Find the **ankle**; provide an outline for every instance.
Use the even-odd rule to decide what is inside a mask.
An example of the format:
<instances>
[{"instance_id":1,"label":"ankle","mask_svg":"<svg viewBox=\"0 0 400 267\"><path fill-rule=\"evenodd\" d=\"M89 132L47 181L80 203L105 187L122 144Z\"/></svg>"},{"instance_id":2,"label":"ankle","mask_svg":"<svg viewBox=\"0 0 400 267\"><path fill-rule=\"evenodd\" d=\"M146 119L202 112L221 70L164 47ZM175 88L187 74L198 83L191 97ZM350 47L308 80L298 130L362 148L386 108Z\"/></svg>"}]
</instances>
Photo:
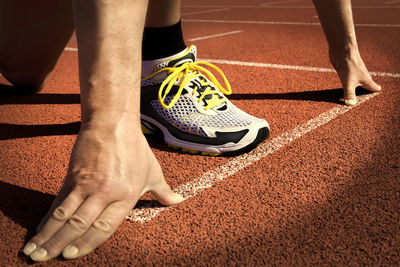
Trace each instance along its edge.
<instances>
[{"instance_id":1,"label":"ankle","mask_svg":"<svg viewBox=\"0 0 400 267\"><path fill-rule=\"evenodd\" d=\"M142 60L151 60L163 58L176 54L187 48L186 47L183 37L183 35L180 21L173 25L165 27L146 27L144 31L143 38Z\"/></svg>"}]
</instances>

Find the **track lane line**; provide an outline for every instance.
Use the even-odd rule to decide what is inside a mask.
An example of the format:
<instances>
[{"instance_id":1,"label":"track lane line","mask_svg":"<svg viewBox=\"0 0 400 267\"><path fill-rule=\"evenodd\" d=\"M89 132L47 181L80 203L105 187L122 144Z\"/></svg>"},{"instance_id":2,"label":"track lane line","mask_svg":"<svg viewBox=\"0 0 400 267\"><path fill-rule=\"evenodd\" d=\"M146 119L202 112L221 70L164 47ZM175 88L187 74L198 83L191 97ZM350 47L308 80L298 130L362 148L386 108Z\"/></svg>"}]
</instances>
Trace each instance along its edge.
<instances>
[{"instance_id":1,"label":"track lane line","mask_svg":"<svg viewBox=\"0 0 400 267\"><path fill-rule=\"evenodd\" d=\"M257 67L272 68L281 69L298 70L302 71L321 72L328 72L335 73L337 72L333 69L329 68L313 67L304 66L288 65L279 64L263 63L252 62L234 61L230 60L212 59L202 59L200 60L207 61L213 63L221 64L236 65L250 67ZM387 77L394 78L400 78L400 73L375 72L368 72L373 76Z\"/></svg>"},{"instance_id":2,"label":"track lane line","mask_svg":"<svg viewBox=\"0 0 400 267\"><path fill-rule=\"evenodd\" d=\"M78 50L78 48L70 47L65 47L64 50L66 51L77 52Z\"/></svg>"},{"instance_id":3,"label":"track lane line","mask_svg":"<svg viewBox=\"0 0 400 267\"><path fill-rule=\"evenodd\" d=\"M320 23L312 22L294 22L272 21L248 21L242 20L244 21L236 20L225 20L193 19L182 19L183 22L194 23L218 23L239 24L250 24L271 25L286 25L307 26L318 26L322 25ZM363 24L355 23L357 24L353 24L357 27L392 27L396 28L400 27L400 24Z\"/></svg>"},{"instance_id":4,"label":"track lane line","mask_svg":"<svg viewBox=\"0 0 400 267\"><path fill-rule=\"evenodd\" d=\"M182 5L183 8L224 8L222 7L229 8L270 8L295 9L301 9L310 8L314 9L315 7L311 5L305 6L273 6L253 5ZM400 6L352 6L352 9L391 9L395 8L396 9L400 8Z\"/></svg>"},{"instance_id":5,"label":"track lane line","mask_svg":"<svg viewBox=\"0 0 400 267\"><path fill-rule=\"evenodd\" d=\"M229 8L222 8L218 9L214 9L202 11L195 11L191 12L181 13L181 16L190 15L203 14L217 12L225 11L229 11L231 9Z\"/></svg>"},{"instance_id":6,"label":"track lane line","mask_svg":"<svg viewBox=\"0 0 400 267\"><path fill-rule=\"evenodd\" d=\"M396 0L392 1L388 1L383 4L385 4L390 5L388 4L400 3L400 0Z\"/></svg>"},{"instance_id":7,"label":"track lane line","mask_svg":"<svg viewBox=\"0 0 400 267\"><path fill-rule=\"evenodd\" d=\"M207 39L218 37L220 37L233 34L241 33L243 31L230 31L232 32L228 32L217 34L211 35L195 38L190 39L187 41L197 41Z\"/></svg>"},{"instance_id":8,"label":"track lane line","mask_svg":"<svg viewBox=\"0 0 400 267\"><path fill-rule=\"evenodd\" d=\"M299 0L281 0L283 1L270 2L259 4L262 6L267 6L279 4L284 3L288 3L299 2Z\"/></svg>"},{"instance_id":9,"label":"track lane line","mask_svg":"<svg viewBox=\"0 0 400 267\"><path fill-rule=\"evenodd\" d=\"M378 95L380 93L372 93L367 95L359 96L357 104L353 106L338 105L300 125L291 130L284 133L262 144L250 152L246 154L238 156L224 164L216 168L201 175L190 182L174 189L174 192L182 194L186 200L194 197L202 191L213 186L217 183L231 176L284 147L308 133L326 124L332 120L360 105L366 101ZM138 209L132 210L126 218L129 220L144 223L151 220L160 214L161 212L173 209L173 207L159 207L155 208L157 202L153 201L146 206Z\"/></svg>"},{"instance_id":10,"label":"track lane line","mask_svg":"<svg viewBox=\"0 0 400 267\"><path fill-rule=\"evenodd\" d=\"M224 8L222 7L229 8L314 8L314 6L264 6L261 4L259 5L183 5L180 7L185 8Z\"/></svg>"},{"instance_id":11,"label":"track lane line","mask_svg":"<svg viewBox=\"0 0 400 267\"><path fill-rule=\"evenodd\" d=\"M312 67L305 66L289 65L280 64L266 63L249 62L237 61L217 59L200 59L198 60L207 61L211 63L223 64L243 66L250 67L258 67L269 68L284 69L304 71L319 72L326 72L335 73L336 71L330 68ZM368 72L373 76L385 77L396 78L400 78L400 73L375 72ZM66 51L77 52L79 49L71 47L66 47L64 50Z\"/></svg>"}]
</instances>

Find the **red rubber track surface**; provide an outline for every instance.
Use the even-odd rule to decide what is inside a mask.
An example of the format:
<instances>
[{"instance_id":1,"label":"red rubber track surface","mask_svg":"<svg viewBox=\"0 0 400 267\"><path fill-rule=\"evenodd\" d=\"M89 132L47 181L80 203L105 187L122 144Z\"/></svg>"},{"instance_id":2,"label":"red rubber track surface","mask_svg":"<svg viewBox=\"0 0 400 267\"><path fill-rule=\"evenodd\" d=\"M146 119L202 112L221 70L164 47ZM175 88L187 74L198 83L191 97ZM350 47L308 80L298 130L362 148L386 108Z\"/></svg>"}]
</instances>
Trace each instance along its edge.
<instances>
[{"instance_id":1,"label":"red rubber track surface","mask_svg":"<svg viewBox=\"0 0 400 267\"><path fill-rule=\"evenodd\" d=\"M399 74L400 70L400 4L392 1L353 0L357 36L361 54L370 71L386 73L373 78L384 88L381 93L343 114L229 176L191 198L144 223L127 219L109 240L92 253L78 260L68 261L58 258L42 265L74 266L79 265L260 265L332 265L400 265L400 108ZM225 72L233 88L232 102L250 114L267 119L271 126L271 140L335 107L340 106L341 85L335 73L281 68L288 65L331 69L327 54L327 45L319 25L255 24L250 22L284 22L319 23L310 0L278 1L184 0L182 7L183 28L187 44L196 44L201 59L228 60L233 64L216 64ZM0 266L24 266L33 263L20 252L24 244L34 235L36 227L60 188L68 165L69 155L79 128L80 115L77 52L70 49L64 52L43 91L38 95L18 96L3 93L14 89L0 76L0 238ZM184 154L167 148L162 141L151 138L149 142L164 171L168 183L174 188L189 183L206 172L230 162L236 158L218 158ZM236 65L232 61L273 64L280 64L276 67ZM234 31L240 32L194 41L188 40ZM144 195L137 208L145 206L152 196ZM193 20L222 20L226 22L197 22ZM74 36L67 47L76 47Z\"/></svg>"}]
</instances>

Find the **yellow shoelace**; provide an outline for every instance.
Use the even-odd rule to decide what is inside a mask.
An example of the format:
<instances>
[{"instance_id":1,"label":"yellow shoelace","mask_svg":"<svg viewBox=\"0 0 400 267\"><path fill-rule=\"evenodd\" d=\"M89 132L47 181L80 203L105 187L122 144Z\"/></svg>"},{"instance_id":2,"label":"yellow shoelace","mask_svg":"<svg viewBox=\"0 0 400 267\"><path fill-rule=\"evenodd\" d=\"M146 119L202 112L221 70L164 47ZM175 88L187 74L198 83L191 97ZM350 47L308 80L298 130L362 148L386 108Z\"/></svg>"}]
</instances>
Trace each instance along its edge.
<instances>
[{"instance_id":1,"label":"yellow shoelace","mask_svg":"<svg viewBox=\"0 0 400 267\"><path fill-rule=\"evenodd\" d=\"M232 93L230 85L223 72L216 66L208 62L202 61L197 61L193 63L188 62L176 67L168 67L161 69L142 79L143 80L147 80L164 71L168 71L169 75L163 82L160 87L158 94L159 101L162 106L167 109L171 108L178 100L184 88L190 80L197 77L204 76L203 72L211 82L208 82L200 80L201 87L207 87L201 94L198 100L199 104L205 96L212 95L212 98L208 99L205 109L206 110L210 109L219 105L226 101L228 99L219 97L218 90L226 95L230 95ZM168 105L165 103L165 99L175 83L183 78L176 94ZM226 86L226 89L221 85L212 73L200 65L205 65L213 69L219 73L223 79ZM193 95L198 88L196 85L192 93ZM214 84L217 90L213 89L212 84Z\"/></svg>"}]
</instances>

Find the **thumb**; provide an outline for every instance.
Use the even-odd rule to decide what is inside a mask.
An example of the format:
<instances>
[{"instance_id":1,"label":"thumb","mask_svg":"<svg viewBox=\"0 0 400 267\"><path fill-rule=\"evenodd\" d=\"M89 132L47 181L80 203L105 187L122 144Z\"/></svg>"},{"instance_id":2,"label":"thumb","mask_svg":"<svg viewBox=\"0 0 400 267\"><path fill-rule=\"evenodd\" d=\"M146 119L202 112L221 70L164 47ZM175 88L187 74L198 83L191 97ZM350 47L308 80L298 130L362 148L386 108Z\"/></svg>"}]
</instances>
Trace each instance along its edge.
<instances>
[{"instance_id":1,"label":"thumb","mask_svg":"<svg viewBox=\"0 0 400 267\"><path fill-rule=\"evenodd\" d=\"M152 154L155 163L149 171L148 175L148 179L149 179L144 191L145 192L149 191L157 199L159 203L165 206L175 205L183 201L184 197L179 194L174 192L170 187L165 180L161 167L154 157L154 154Z\"/></svg>"},{"instance_id":2,"label":"thumb","mask_svg":"<svg viewBox=\"0 0 400 267\"><path fill-rule=\"evenodd\" d=\"M160 165L157 164L157 167L152 168L149 174L150 181L149 182L146 191L150 191L153 195L161 204L165 206L169 206L177 204L181 202L186 199L182 195L175 193L167 183L162 172Z\"/></svg>"},{"instance_id":3,"label":"thumb","mask_svg":"<svg viewBox=\"0 0 400 267\"><path fill-rule=\"evenodd\" d=\"M375 82L370 76L366 81L362 81L360 86L363 88L368 90L372 92L377 92L382 90L381 86L376 83Z\"/></svg>"},{"instance_id":4,"label":"thumb","mask_svg":"<svg viewBox=\"0 0 400 267\"><path fill-rule=\"evenodd\" d=\"M157 184L156 184L149 190L153 195L162 205L167 206L178 204L184 200L183 196L179 194L174 192L166 182L163 177L162 177Z\"/></svg>"}]
</instances>

